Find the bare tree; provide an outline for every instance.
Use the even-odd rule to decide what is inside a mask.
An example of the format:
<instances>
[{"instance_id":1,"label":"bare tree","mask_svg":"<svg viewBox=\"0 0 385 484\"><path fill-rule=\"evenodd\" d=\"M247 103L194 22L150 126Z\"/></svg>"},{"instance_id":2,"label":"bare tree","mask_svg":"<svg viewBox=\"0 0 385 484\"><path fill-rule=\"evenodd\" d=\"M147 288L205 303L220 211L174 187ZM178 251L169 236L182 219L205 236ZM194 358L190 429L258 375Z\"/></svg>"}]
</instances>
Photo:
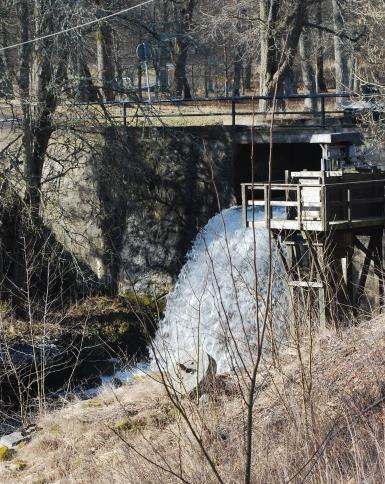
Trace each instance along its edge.
<instances>
[{"instance_id":1,"label":"bare tree","mask_svg":"<svg viewBox=\"0 0 385 484\"><path fill-rule=\"evenodd\" d=\"M350 80L348 60L349 60L349 50L347 47L346 39L343 39L340 34L344 32L344 20L341 8L341 3L337 0L332 0L333 16L333 23L336 34L334 37L335 65L336 92L346 92L349 88Z\"/></svg>"},{"instance_id":2,"label":"bare tree","mask_svg":"<svg viewBox=\"0 0 385 484\"><path fill-rule=\"evenodd\" d=\"M299 43L299 50L301 66L303 86L305 95L306 94L314 95L316 91L316 79L314 69L314 64L312 61L312 47L310 35L308 30L304 29L301 35ZM317 103L315 98L305 99L305 107L312 111L316 111L317 107Z\"/></svg>"},{"instance_id":3,"label":"bare tree","mask_svg":"<svg viewBox=\"0 0 385 484\"><path fill-rule=\"evenodd\" d=\"M108 21L100 21L98 25L96 32L97 60L98 74L98 81L105 99L108 101L114 100L115 94L114 88L115 82L114 62L113 50L112 27Z\"/></svg>"},{"instance_id":4,"label":"bare tree","mask_svg":"<svg viewBox=\"0 0 385 484\"><path fill-rule=\"evenodd\" d=\"M307 0L296 0L287 4L286 2L278 2L274 0L260 0L260 16L261 26L260 30L261 42L260 85L260 94L264 96L268 96L272 97L275 91L279 95L283 93L285 78L292 67L297 50L305 19L308 4ZM261 103L263 107L267 103Z\"/></svg>"},{"instance_id":5,"label":"bare tree","mask_svg":"<svg viewBox=\"0 0 385 484\"><path fill-rule=\"evenodd\" d=\"M192 41L193 15L199 0L184 0L180 2L172 0L173 4L175 23L176 21L177 31L174 42L173 57L175 66L174 79L174 89L176 96L191 99L191 90L187 76L186 67L189 49L191 45Z\"/></svg>"},{"instance_id":6,"label":"bare tree","mask_svg":"<svg viewBox=\"0 0 385 484\"><path fill-rule=\"evenodd\" d=\"M322 29L318 29L317 38L316 68L317 92L327 92L327 88L325 79L324 64L324 48L325 50L324 41L324 35ZM324 0L319 0L316 6L316 25L322 25L323 21L323 10Z\"/></svg>"}]
</instances>

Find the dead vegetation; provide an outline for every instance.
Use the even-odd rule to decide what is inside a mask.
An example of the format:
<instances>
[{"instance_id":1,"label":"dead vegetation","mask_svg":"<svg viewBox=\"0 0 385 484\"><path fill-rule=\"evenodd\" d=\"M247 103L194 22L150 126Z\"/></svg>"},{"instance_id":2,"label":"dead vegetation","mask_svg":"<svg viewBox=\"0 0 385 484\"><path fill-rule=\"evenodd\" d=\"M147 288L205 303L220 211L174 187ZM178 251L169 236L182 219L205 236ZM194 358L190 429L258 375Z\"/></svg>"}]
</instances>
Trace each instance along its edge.
<instances>
[{"instance_id":1,"label":"dead vegetation","mask_svg":"<svg viewBox=\"0 0 385 484\"><path fill-rule=\"evenodd\" d=\"M288 351L273 369L266 361L258 378L255 406L252 482L261 483L292 482L363 482L374 483L383 482L385 477L384 428L385 327L383 317L337 336L332 332L319 338L309 378L305 385L297 361ZM0 464L0 481L15 483L105 483L116 482L129 483L180 482L197 483L218 481L198 447L179 411L169 401L161 384L149 376L139 376L130 384L119 389L106 389L96 398L71 404L40 419L38 423L39 430L28 444L12 457L26 464L22 466L12 465L12 459ZM185 400L184 407L224 483L242 482L244 459L245 405L229 376L220 378L209 399L202 399L199 404Z\"/></svg>"}]
</instances>

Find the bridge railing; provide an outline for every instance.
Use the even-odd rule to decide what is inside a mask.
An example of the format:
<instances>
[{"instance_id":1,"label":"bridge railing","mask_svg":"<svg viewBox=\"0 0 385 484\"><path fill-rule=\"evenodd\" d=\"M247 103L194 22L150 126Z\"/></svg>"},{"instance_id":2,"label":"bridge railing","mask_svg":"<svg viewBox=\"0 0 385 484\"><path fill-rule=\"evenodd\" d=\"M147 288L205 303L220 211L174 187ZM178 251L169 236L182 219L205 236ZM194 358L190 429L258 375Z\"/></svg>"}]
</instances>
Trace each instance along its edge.
<instances>
[{"instance_id":1,"label":"bridge railing","mask_svg":"<svg viewBox=\"0 0 385 484\"><path fill-rule=\"evenodd\" d=\"M145 101L141 101L135 97L131 99L122 99L110 102L80 103L63 103L59 105L54 117L57 123L90 123L94 122L122 124L126 126L145 125L162 125L177 126L185 124L205 125L209 124L242 125L260 125L271 121L273 97L268 96L241 96L237 97L218 97L187 99L168 99ZM365 110L385 111L385 106L380 95L373 94L365 95L359 95L352 93L322 93L320 94L299 94L275 97L276 103L274 112L277 124L283 124L295 121L295 125L300 124L323 127L327 126L331 119L341 118L343 124L352 124L352 116ZM21 121L22 115L19 104L11 103L0 103L0 124Z\"/></svg>"},{"instance_id":2,"label":"bridge railing","mask_svg":"<svg viewBox=\"0 0 385 484\"><path fill-rule=\"evenodd\" d=\"M236 97L199 98L186 100L180 99L158 100L151 102L147 101L140 104L148 108L148 112L138 115L139 118L157 117L161 120L174 117L178 114L186 118L206 118L227 117L232 127L238 124L259 124L270 119L273 111L272 104L274 99L270 96L240 96ZM309 124L326 127L328 122L328 118L345 117L349 120L349 116L366 109L378 109L378 105L375 101L377 95L359 95L352 93L322 93L318 94L299 94L274 97L276 102L274 112L278 123L282 122L302 119ZM118 101L122 108L123 124L128 125L129 109L138 106L132 101ZM172 107L178 111L167 112L161 107Z\"/></svg>"}]
</instances>

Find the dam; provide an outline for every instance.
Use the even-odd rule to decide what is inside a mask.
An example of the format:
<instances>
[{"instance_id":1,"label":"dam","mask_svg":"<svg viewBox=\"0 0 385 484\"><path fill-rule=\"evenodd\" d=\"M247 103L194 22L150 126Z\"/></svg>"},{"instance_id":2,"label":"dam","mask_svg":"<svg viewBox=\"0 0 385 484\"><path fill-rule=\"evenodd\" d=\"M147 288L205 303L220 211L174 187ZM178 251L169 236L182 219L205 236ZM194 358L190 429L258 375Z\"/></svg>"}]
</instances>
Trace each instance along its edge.
<instances>
[{"instance_id":1,"label":"dam","mask_svg":"<svg viewBox=\"0 0 385 484\"><path fill-rule=\"evenodd\" d=\"M253 173L257 182L267 180L271 115L254 110L260 99L231 99L178 101L140 106L140 115L135 115L128 103L102 104L109 116L91 124L83 123L73 114L60 107L54 118L57 128L52 136L43 176L50 198L44 211L44 218L62 244L87 263L102 283L122 291L132 287L145 292L153 284L158 287L172 287L195 237L208 220L222 209L242 204L241 184L250 182ZM317 169L321 153L320 145L309 143L313 135L325 133L358 131L355 120L345 109L337 108L335 95L317 95L319 109L314 114L303 109L303 95L286 99L289 109L277 114L273 128L273 144L272 180L284 180L286 170L296 171ZM4 145L8 145L11 132L17 135L19 116L15 107L12 112L2 112L1 129ZM53 160L60 151L73 166L57 178L51 176L57 169ZM74 147L75 160L65 146ZM94 109L98 106L84 106L85 110ZM64 219L58 223L59 212ZM83 147L78 155L78 145Z\"/></svg>"}]
</instances>

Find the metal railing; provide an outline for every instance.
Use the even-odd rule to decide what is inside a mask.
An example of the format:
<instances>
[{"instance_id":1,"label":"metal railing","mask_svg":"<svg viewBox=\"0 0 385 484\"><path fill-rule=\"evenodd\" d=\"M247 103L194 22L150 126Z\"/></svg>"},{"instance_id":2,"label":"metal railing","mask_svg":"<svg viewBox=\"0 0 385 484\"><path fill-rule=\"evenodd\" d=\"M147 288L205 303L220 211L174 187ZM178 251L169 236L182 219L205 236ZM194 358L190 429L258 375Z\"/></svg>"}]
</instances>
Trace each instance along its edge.
<instances>
[{"instance_id":1,"label":"metal railing","mask_svg":"<svg viewBox=\"0 0 385 484\"><path fill-rule=\"evenodd\" d=\"M142 114L138 115L139 118L152 117L166 118L175 117L179 113L169 114L162 113L159 107L170 106L181 109L186 108L204 108L205 106L222 107L229 106L228 111L190 112L186 109L181 115L186 118L193 117L208 117L227 116L231 117L231 126L237 126L237 120L243 117L250 117L254 119L271 115L273 109L259 110L261 102L268 104L273 103L274 98L270 96L235 96L229 97L198 98L192 99L175 99L148 101L141 102L142 106L158 108L158 112ZM344 100L351 99L354 94L348 93L323 93L319 94L300 94L275 97L277 104L275 115L281 119L303 115L308 119L317 121L319 126L326 127L328 116L342 116L347 114L348 107L344 105ZM137 108L137 104L133 101L119 101L123 114L123 124L127 126L128 108ZM304 105L305 100L310 100L316 109L310 109ZM298 106L299 102L303 104L296 110L294 105ZM249 109L244 110L242 106ZM362 99L361 95L358 99Z\"/></svg>"},{"instance_id":2,"label":"metal railing","mask_svg":"<svg viewBox=\"0 0 385 484\"><path fill-rule=\"evenodd\" d=\"M89 103L63 103L59 105L55 115L58 125L62 122L70 122L81 123L82 120L92 122L96 117L100 122L121 124L125 126L133 125L137 122L142 125L147 121L150 125L157 121L161 124L167 125L174 117L183 124L183 119L187 122L199 119L198 125L204 125L212 120L233 126L242 125L260 124L268 121L272 113L271 107L267 108L261 104L271 105L274 99L270 96L215 97L188 99L167 99L147 101L141 101L134 94L132 99L122 99L108 102L104 101ZM357 95L353 93L321 93L319 94L300 94L276 97L277 107L275 114L277 124L295 121L292 126L298 126L298 122L313 126L326 127L332 121L339 117L341 122L350 126L354 123L354 117L348 115L360 111L359 105L354 106L354 101L360 101L361 105L373 106L373 110L378 110L377 95ZM22 122L20 105L12 104L2 104L0 108L0 121L7 122ZM310 101L311 109L305 105L306 99ZM85 108L91 108L88 115ZM261 105L267 109L260 110ZM83 109L83 113L78 112Z\"/></svg>"}]
</instances>

